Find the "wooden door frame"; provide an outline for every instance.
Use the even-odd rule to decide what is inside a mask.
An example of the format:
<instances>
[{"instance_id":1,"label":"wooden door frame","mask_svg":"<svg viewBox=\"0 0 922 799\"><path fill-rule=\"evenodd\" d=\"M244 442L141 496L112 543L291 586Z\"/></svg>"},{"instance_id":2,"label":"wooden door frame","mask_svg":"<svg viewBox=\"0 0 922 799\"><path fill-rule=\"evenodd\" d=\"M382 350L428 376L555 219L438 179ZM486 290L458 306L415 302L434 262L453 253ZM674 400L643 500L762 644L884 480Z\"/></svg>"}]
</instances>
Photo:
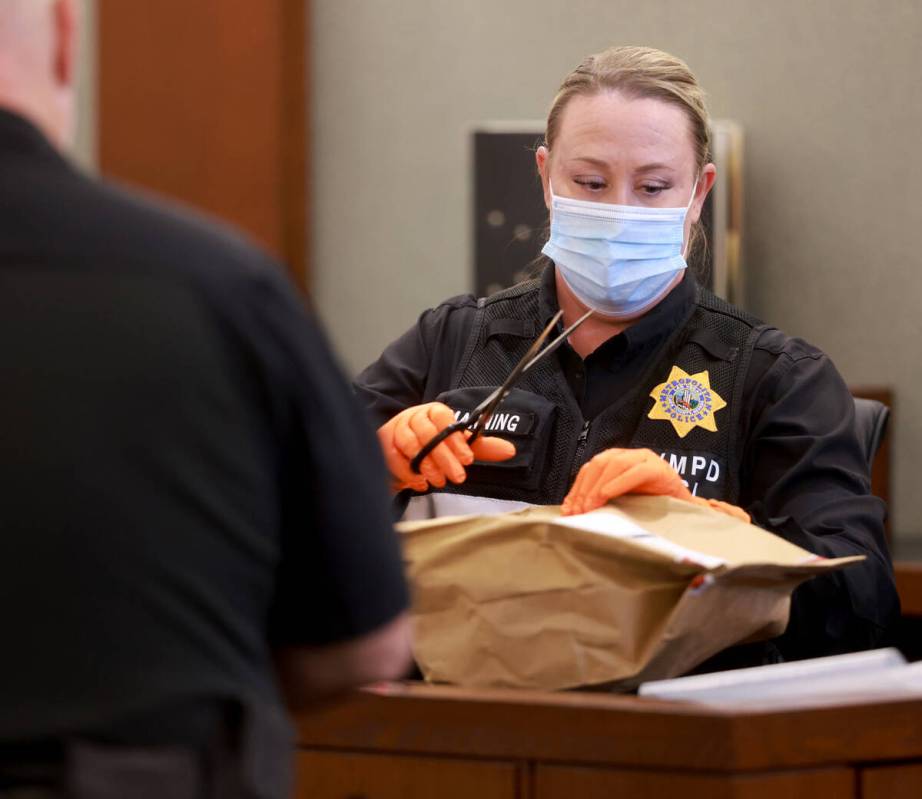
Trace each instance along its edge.
<instances>
[{"instance_id":1,"label":"wooden door frame","mask_svg":"<svg viewBox=\"0 0 922 799\"><path fill-rule=\"evenodd\" d=\"M98 133L100 170L104 175L141 186L202 209L239 226L286 264L298 286L305 290L309 284L308 179L309 175L308 70L309 0L197 0L193 5L184 0L98 0Z\"/></svg>"}]
</instances>

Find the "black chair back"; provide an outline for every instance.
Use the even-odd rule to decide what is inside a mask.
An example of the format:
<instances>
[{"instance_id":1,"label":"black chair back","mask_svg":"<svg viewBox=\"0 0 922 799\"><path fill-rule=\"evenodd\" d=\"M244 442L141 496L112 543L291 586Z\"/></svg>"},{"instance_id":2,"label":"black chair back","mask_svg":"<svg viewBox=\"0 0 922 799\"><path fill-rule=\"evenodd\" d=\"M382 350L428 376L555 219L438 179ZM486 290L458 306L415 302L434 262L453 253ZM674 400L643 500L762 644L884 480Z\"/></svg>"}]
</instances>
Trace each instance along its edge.
<instances>
[{"instance_id":1,"label":"black chair back","mask_svg":"<svg viewBox=\"0 0 922 799\"><path fill-rule=\"evenodd\" d=\"M867 463L870 470L878 450L883 440L886 430L890 415L890 409L882 403L876 400L860 398L854 398L856 417L856 427L858 436L863 448Z\"/></svg>"}]
</instances>

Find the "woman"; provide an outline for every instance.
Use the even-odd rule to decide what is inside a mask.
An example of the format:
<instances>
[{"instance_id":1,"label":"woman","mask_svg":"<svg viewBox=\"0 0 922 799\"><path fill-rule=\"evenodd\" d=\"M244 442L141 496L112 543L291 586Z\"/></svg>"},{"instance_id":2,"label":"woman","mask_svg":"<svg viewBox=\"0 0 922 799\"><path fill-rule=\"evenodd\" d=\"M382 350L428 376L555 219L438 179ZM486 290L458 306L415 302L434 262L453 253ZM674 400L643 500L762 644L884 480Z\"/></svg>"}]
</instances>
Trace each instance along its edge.
<instances>
[{"instance_id":1,"label":"woman","mask_svg":"<svg viewBox=\"0 0 922 799\"><path fill-rule=\"evenodd\" d=\"M444 510L469 510L471 497L505 509L512 503L562 504L564 513L586 512L626 492L665 494L692 501L708 501L822 556L867 555L863 563L807 583L796 592L788 631L762 659L803 657L875 646L898 610L891 565L883 541L884 503L870 495L867 468L855 432L853 399L829 358L816 348L764 324L701 289L686 268L685 254L699 236L697 225L704 200L715 179L715 166L708 162L709 126L702 90L682 60L649 48L617 47L587 58L564 81L549 111L545 143L535 154L550 215L550 237L542 252L551 259L540 277L479 301L470 296L456 297L429 311L357 378L357 391L379 423L379 437L397 490L438 498ZM477 403L501 381L559 307L567 326L590 308L595 312L555 355L524 376L488 427L496 434L469 446L459 432L433 451L416 475L409 461L431 437Z\"/></svg>"}]
</instances>

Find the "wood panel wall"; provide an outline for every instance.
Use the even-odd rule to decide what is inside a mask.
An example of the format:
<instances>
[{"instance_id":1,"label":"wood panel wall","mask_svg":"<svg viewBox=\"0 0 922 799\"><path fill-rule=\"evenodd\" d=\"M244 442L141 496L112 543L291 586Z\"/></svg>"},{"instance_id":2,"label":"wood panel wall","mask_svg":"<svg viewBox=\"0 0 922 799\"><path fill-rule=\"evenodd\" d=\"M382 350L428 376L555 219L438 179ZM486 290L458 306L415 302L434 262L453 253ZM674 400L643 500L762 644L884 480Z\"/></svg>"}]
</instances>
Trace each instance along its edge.
<instances>
[{"instance_id":1,"label":"wood panel wall","mask_svg":"<svg viewBox=\"0 0 922 799\"><path fill-rule=\"evenodd\" d=\"M288 265L298 286L307 287L307 152L307 0L98 0L99 42L99 163L102 173L147 188L199 207L244 229Z\"/></svg>"}]
</instances>

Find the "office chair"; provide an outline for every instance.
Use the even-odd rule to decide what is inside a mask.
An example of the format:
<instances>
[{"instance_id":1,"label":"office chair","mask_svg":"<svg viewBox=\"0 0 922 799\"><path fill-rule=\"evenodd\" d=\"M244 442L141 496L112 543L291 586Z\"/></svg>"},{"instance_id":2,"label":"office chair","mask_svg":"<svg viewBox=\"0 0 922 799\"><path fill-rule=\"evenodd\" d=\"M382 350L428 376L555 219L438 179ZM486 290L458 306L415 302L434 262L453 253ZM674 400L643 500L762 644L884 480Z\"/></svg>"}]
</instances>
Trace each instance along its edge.
<instances>
[{"instance_id":1,"label":"office chair","mask_svg":"<svg viewBox=\"0 0 922 799\"><path fill-rule=\"evenodd\" d=\"M876 400L860 398L854 398L856 417L856 429L870 470L885 434L890 415L890 409L882 403Z\"/></svg>"}]
</instances>

